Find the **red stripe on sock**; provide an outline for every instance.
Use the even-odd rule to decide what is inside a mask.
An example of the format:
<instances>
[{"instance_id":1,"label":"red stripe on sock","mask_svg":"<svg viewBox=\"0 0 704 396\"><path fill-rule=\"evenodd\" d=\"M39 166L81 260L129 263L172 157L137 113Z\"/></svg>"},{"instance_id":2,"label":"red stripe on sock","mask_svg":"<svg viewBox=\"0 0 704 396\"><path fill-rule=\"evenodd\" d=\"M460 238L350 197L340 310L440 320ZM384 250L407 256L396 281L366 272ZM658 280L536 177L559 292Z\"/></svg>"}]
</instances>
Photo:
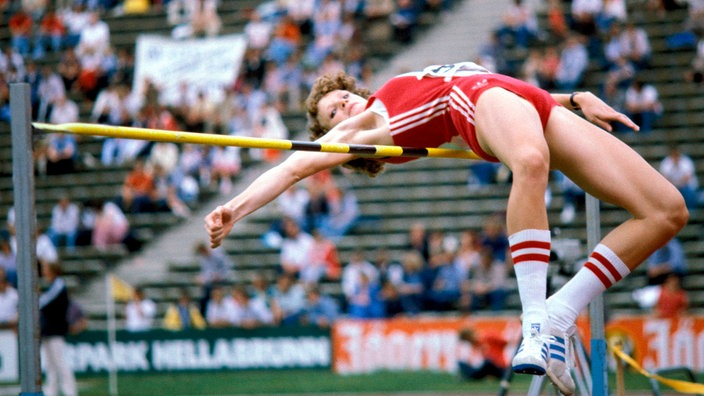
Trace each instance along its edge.
<instances>
[{"instance_id":1,"label":"red stripe on sock","mask_svg":"<svg viewBox=\"0 0 704 396\"><path fill-rule=\"evenodd\" d=\"M536 241L524 241L511 246L510 248L511 252L522 249L530 248L545 249L549 250L551 246L550 242Z\"/></svg>"},{"instance_id":2,"label":"red stripe on sock","mask_svg":"<svg viewBox=\"0 0 704 396\"><path fill-rule=\"evenodd\" d=\"M620 281L622 277L621 275L612 264L604 256L597 252L593 252L591 256L604 266L603 267L605 268L611 273L616 282Z\"/></svg>"},{"instance_id":3,"label":"red stripe on sock","mask_svg":"<svg viewBox=\"0 0 704 396\"><path fill-rule=\"evenodd\" d=\"M514 265L524 262L529 261L534 261L543 262L548 265L550 255L548 255L533 253L535 254L527 254L519 255L517 256L512 258L513 260Z\"/></svg>"},{"instance_id":4,"label":"red stripe on sock","mask_svg":"<svg viewBox=\"0 0 704 396\"><path fill-rule=\"evenodd\" d=\"M603 284L607 290L611 285L611 283L608 277L593 263L589 261L583 266L593 272L597 277Z\"/></svg>"}]
</instances>

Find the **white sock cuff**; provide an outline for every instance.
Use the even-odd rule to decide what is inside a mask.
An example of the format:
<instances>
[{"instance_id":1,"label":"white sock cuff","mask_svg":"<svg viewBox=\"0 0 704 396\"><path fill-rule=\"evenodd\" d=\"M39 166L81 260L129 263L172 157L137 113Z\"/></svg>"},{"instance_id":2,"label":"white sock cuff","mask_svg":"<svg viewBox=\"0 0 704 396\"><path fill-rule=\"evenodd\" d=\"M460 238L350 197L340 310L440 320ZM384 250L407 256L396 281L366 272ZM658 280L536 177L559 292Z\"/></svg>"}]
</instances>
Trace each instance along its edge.
<instances>
[{"instance_id":1,"label":"white sock cuff","mask_svg":"<svg viewBox=\"0 0 704 396\"><path fill-rule=\"evenodd\" d=\"M550 241L550 230L526 229L513 234L509 238L510 251L515 265L526 261L539 262L547 264L549 261L551 244Z\"/></svg>"},{"instance_id":2,"label":"white sock cuff","mask_svg":"<svg viewBox=\"0 0 704 396\"><path fill-rule=\"evenodd\" d=\"M603 244L598 244L589 258L585 266L595 274L601 281L607 289L627 275L631 272L625 264L613 251Z\"/></svg>"}]
</instances>

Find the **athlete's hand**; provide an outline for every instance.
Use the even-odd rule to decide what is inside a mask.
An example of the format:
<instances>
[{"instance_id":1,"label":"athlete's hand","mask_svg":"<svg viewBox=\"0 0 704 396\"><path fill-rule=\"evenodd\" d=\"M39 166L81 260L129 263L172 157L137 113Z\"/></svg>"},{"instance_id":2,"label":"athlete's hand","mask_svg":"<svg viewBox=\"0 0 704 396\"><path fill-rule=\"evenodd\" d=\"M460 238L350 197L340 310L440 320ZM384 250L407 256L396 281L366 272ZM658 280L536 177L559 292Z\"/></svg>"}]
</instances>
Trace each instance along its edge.
<instances>
[{"instance_id":1,"label":"athlete's hand","mask_svg":"<svg viewBox=\"0 0 704 396\"><path fill-rule=\"evenodd\" d=\"M229 234L235 223L235 219L231 210L224 206L219 206L205 217L205 228L209 236L211 249L220 246L225 237Z\"/></svg>"},{"instance_id":2,"label":"athlete's hand","mask_svg":"<svg viewBox=\"0 0 704 396\"><path fill-rule=\"evenodd\" d=\"M623 124L634 131L639 131L640 127L624 114L617 111L591 92L580 92L575 99L586 119L598 126L612 133L613 128L611 122L618 122Z\"/></svg>"}]
</instances>

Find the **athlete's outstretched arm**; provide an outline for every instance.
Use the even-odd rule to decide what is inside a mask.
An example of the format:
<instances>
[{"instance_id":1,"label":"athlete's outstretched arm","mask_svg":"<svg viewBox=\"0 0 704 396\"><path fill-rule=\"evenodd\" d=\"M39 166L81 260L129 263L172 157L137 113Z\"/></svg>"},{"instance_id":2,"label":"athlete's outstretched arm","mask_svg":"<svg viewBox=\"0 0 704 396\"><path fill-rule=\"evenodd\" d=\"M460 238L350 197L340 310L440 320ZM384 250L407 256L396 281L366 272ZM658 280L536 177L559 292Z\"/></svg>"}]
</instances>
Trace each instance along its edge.
<instances>
[{"instance_id":1,"label":"athlete's outstretched arm","mask_svg":"<svg viewBox=\"0 0 704 396\"><path fill-rule=\"evenodd\" d=\"M242 192L225 204L217 207L205 217L205 228L209 235L211 247L215 248L221 244L236 223L246 216L272 201L290 187L299 181L322 170L332 168L354 159L356 155L333 153L301 152L294 152L283 162L265 172L257 178ZM388 144L389 131L385 128L364 129L374 124L364 117L377 117L370 113L366 112L342 123L322 137L317 141L324 142L341 142L353 144Z\"/></svg>"},{"instance_id":2,"label":"athlete's outstretched arm","mask_svg":"<svg viewBox=\"0 0 704 396\"><path fill-rule=\"evenodd\" d=\"M591 92L581 91L572 94L551 94L556 101L567 108L576 110L570 100L571 99L580 108L586 119L600 127L610 132L612 131L611 122L619 122L636 131L639 131L639 126L624 114L617 111Z\"/></svg>"}]
</instances>

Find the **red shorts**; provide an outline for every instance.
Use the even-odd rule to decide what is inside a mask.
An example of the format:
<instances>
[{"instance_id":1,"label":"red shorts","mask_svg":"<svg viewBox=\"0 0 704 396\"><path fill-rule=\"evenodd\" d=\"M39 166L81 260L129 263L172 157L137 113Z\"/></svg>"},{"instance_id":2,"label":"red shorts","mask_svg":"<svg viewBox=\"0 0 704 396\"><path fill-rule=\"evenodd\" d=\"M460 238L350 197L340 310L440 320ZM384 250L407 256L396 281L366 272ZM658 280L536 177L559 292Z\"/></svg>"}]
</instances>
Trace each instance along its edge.
<instances>
[{"instance_id":1,"label":"red shorts","mask_svg":"<svg viewBox=\"0 0 704 396\"><path fill-rule=\"evenodd\" d=\"M459 88L466 94L472 103L476 104L481 94L490 88L499 87L515 94L523 98L532 104L537 111L540 118L543 129L545 129L551 112L554 107L559 105L548 92L525 82L514 78L498 74L479 74L470 78L458 79L454 80ZM493 162L500 162L497 158L488 154L480 147L476 135L476 130L474 124L467 122L467 119L456 113L453 116L453 122L460 135L469 145L473 152L485 160ZM510 111L510 109L501 109L498 111Z\"/></svg>"}]
</instances>

